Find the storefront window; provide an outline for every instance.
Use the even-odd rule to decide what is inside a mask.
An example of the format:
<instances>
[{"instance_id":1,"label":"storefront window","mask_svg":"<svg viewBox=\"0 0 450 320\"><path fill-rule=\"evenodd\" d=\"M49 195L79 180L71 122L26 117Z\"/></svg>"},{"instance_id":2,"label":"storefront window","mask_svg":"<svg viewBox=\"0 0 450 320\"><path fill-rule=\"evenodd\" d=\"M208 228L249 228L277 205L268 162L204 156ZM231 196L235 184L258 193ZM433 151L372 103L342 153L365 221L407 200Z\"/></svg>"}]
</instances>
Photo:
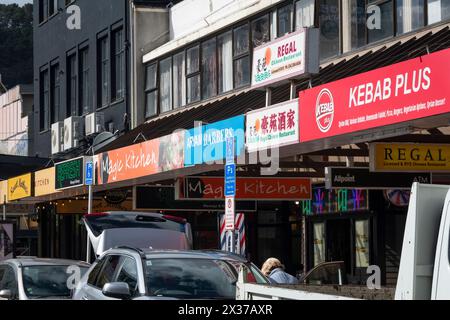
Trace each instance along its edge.
<instances>
[{"instance_id":1,"label":"storefront window","mask_svg":"<svg viewBox=\"0 0 450 320\"><path fill-rule=\"evenodd\" d=\"M186 96L185 73L185 66L184 51L173 56L173 101L174 109L185 105L186 101Z\"/></svg>"},{"instance_id":2,"label":"storefront window","mask_svg":"<svg viewBox=\"0 0 450 320\"><path fill-rule=\"evenodd\" d=\"M230 31L221 35L217 37L218 52L219 74L219 93L223 93L229 91L233 89L233 61L232 38L232 32Z\"/></svg>"},{"instance_id":3,"label":"storefront window","mask_svg":"<svg viewBox=\"0 0 450 320\"><path fill-rule=\"evenodd\" d=\"M288 33L292 31L292 5L288 5L283 7L278 10L277 23L277 37L281 37Z\"/></svg>"},{"instance_id":4,"label":"storefront window","mask_svg":"<svg viewBox=\"0 0 450 320\"><path fill-rule=\"evenodd\" d=\"M314 266L316 266L321 263L325 262L325 224L323 223L317 223L313 224L313 234L314 262Z\"/></svg>"},{"instance_id":5,"label":"storefront window","mask_svg":"<svg viewBox=\"0 0 450 320\"><path fill-rule=\"evenodd\" d=\"M351 0L350 6L351 14L351 48L356 49L365 45L366 45L366 14L366 0Z\"/></svg>"},{"instance_id":6,"label":"storefront window","mask_svg":"<svg viewBox=\"0 0 450 320\"><path fill-rule=\"evenodd\" d=\"M340 21L339 0L321 0L320 4L319 22L320 20L320 59L324 59L332 57L340 53Z\"/></svg>"},{"instance_id":7,"label":"storefront window","mask_svg":"<svg viewBox=\"0 0 450 320\"><path fill-rule=\"evenodd\" d=\"M450 18L450 0L428 0L428 5L427 9L428 15L428 24L431 24L446 20Z\"/></svg>"},{"instance_id":8,"label":"storefront window","mask_svg":"<svg viewBox=\"0 0 450 320\"><path fill-rule=\"evenodd\" d=\"M146 72L146 88L145 86L146 102L145 115L147 118L153 116L157 114L157 89L156 85L157 73L157 64L153 63L147 67Z\"/></svg>"},{"instance_id":9,"label":"storefront window","mask_svg":"<svg viewBox=\"0 0 450 320\"><path fill-rule=\"evenodd\" d=\"M216 95L217 93L217 73L216 39L214 38L202 43L202 98L206 99Z\"/></svg>"},{"instance_id":10,"label":"storefront window","mask_svg":"<svg viewBox=\"0 0 450 320\"><path fill-rule=\"evenodd\" d=\"M394 19L393 10L393 4L392 0L382 2L373 0L369 1L369 5L368 10L369 14L368 23L368 42L370 43L374 42L394 36L394 24L393 17ZM374 7L371 11L371 5L375 5L379 8L379 12L381 16L380 21L380 26L375 25L377 24L372 25L370 21L376 21L374 20L370 20L377 11Z\"/></svg>"},{"instance_id":11,"label":"storefront window","mask_svg":"<svg viewBox=\"0 0 450 320\"><path fill-rule=\"evenodd\" d=\"M172 109L171 89L172 79L172 72L171 68L172 66L171 61L171 57L170 57L160 61L160 103L161 113L169 111Z\"/></svg>"},{"instance_id":12,"label":"storefront window","mask_svg":"<svg viewBox=\"0 0 450 320\"><path fill-rule=\"evenodd\" d=\"M194 47L187 50L187 103L195 102L200 100L200 85L199 62L199 46Z\"/></svg>"},{"instance_id":13,"label":"storefront window","mask_svg":"<svg viewBox=\"0 0 450 320\"><path fill-rule=\"evenodd\" d=\"M356 220L355 223L355 246L356 268L367 268L370 264L370 257L369 234L369 220Z\"/></svg>"},{"instance_id":14,"label":"storefront window","mask_svg":"<svg viewBox=\"0 0 450 320\"><path fill-rule=\"evenodd\" d=\"M244 25L239 27L234 30L234 77L235 87L240 87L249 84L250 80L250 69L249 46L249 29L248 25Z\"/></svg>"},{"instance_id":15,"label":"storefront window","mask_svg":"<svg viewBox=\"0 0 450 320\"><path fill-rule=\"evenodd\" d=\"M296 2L295 7L295 29L298 30L301 28L311 27L314 26L315 1L313 0L301 0Z\"/></svg>"},{"instance_id":16,"label":"storefront window","mask_svg":"<svg viewBox=\"0 0 450 320\"><path fill-rule=\"evenodd\" d=\"M268 14L257 19L252 22L252 37L253 47L257 47L265 43L270 41L270 18Z\"/></svg>"},{"instance_id":17,"label":"storefront window","mask_svg":"<svg viewBox=\"0 0 450 320\"><path fill-rule=\"evenodd\" d=\"M402 34L406 32L412 31L424 26L424 0L397 0L396 4L397 24L397 34Z\"/></svg>"}]
</instances>

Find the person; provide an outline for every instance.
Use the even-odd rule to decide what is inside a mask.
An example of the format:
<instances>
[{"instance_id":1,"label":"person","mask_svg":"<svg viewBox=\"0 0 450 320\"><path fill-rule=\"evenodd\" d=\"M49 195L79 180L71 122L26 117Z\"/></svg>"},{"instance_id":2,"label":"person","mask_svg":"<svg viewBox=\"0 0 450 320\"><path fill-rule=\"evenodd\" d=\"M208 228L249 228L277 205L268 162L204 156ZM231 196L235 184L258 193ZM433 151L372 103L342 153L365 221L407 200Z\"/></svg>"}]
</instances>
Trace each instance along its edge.
<instances>
[{"instance_id":1,"label":"person","mask_svg":"<svg viewBox=\"0 0 450 320\"><path fill-rule=\"evenodd\" d=\"M285 267L278 259L272 257L266 260L263 265L261 270L263 274L267 276L272 283L279 284L298 284L298 279L288 273L284 271Z\"/></svg>"}]
</instances>

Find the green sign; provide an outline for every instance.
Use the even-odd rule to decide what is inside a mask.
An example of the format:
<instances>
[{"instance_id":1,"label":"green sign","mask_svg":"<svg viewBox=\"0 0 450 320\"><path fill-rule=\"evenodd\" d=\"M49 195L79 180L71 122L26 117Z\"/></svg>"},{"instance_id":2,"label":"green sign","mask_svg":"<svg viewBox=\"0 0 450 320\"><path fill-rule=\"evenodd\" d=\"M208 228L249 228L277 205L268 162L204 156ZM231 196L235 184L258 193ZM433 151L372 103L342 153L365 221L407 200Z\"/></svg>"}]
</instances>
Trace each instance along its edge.
<instances>
[{"instance_id":1,"label":"green sign","mask_svg":"<svg viewBox=\"0 0 450 320\"><path fill-rule=\"evenodd\" d=\"M84 164L84 158L80 157L75 159L62 162L55 164L55 189L59 190L64 189L76 187L84 185L84 170L83 172Z\"/></svg>"}]
</instances>

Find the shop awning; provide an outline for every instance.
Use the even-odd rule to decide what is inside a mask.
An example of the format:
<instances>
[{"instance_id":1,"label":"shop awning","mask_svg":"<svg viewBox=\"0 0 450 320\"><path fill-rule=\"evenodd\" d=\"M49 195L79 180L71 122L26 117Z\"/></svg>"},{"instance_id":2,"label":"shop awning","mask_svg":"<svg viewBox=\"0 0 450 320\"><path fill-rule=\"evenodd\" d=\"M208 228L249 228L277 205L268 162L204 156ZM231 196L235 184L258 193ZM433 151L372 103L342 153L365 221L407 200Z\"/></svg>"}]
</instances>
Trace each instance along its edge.
<instances>
[{"instance_id":1,"label":"shop awning","mask_svg":"<svg viewBox=\"0 0 450 320\"><path fill-rule=\"evenodd\" d=\"M20 156L4 155L0 155L0 180L6 180L6 179L30 172L33 172L43 168L49 163L50 159L45 158L29 157Z\"/></svg>"}]
</instances>

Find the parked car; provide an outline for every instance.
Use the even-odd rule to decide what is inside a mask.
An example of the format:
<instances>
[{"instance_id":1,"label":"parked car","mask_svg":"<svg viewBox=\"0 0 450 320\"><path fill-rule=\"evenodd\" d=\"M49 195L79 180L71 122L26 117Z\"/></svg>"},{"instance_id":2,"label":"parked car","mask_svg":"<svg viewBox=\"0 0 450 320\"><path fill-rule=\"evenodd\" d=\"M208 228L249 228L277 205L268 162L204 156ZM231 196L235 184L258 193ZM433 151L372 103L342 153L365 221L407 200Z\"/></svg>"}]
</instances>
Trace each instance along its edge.
<instances>
[{"instance_id":1,"label":"parked car","mask_svg":"<svg viewBox=\"0 0 450 320\"><path fill-rule=\"evenodd\" d=\"M165 249L181 249L186 250L192 248L192 232L190 224L183 218L155 213L137 212L118 211L116 212L106 212L90 214L83 217L82 222L85 226L95 253L98 256L107 250L119 246L130 246L142 248Z\"/></svg>"},{"instance_id":2,"label":"parked car","mask_svg":"<svg viewBox=\"0 0 450 320\"><path fill-rule=\"evenodd\" d=\"M79 300L97 300L132 299L136 300L187 299L235 299L236 289L235 285L237 281L239 268L243 268L246 275L245 281L262 284L269 284L268 280L257 267L240 256L221 251L163 250L139 249L127 247L119 247L107 251L96 260L77 286L73 298Z\"/></svg>"},{"instance_id":3,"label":"parked car","mask_svg":"<svg viewBox=\"0 0 450 320\"><path fill-rule=\"evenodd\" d=\"M319 264L313 268L300 279L300 283L314 285L344 285L348 284L348 281L345 269L345 261L335 261L333 262L325 262Z\"/></svg>"},{"instance_id":4,"label":"parked car","mask_svg":"<svg viewBox=\"0 0 450 320\"><path fill-rule=\"evenodd\" d=\"M57 259L44 259L33 257L22 257L24 258L10 259L0 263L0 299L5 300L22 300L45 299L59 300L62 299L72 299L72 291L68 284L68 280L72 273L67 269L71 266L75 266L79 268L80 272L80 276L83 276L90 266L88 263L77 261Z\"/></svg>"}]
</instances>

